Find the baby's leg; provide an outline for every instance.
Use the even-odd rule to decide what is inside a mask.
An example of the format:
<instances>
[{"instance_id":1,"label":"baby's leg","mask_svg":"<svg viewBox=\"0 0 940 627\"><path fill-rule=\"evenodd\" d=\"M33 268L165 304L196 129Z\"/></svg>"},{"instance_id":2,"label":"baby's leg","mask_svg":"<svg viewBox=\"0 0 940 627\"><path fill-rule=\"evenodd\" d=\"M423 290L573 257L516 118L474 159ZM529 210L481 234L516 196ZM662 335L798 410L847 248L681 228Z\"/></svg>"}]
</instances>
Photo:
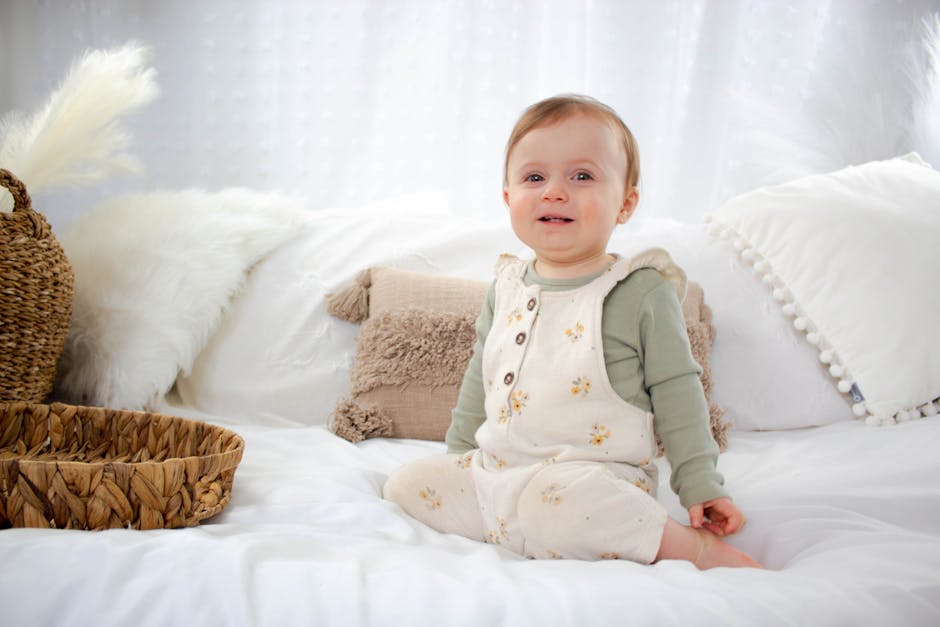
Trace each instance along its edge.
<instances>
[{"instance_id":1,"label":"baby's leg","mask_svg":"<svg viewBox=\"0 0 940 627\"><path fill-rule=\"evenodd\" d=\"M651 563L657 556L667 519L666 511L646 490L645 475L640 469L629 467L616 469L606 464L591 462L563 462L549 465L537 473L522 492L518 506L519 521L525 540L525 556L539 558L568 558L588 560L609 559L627 559L643 563Z\"/></svg>"},{"instance_id":2,"label":"baby's leg","mask_svg":"<svg viewBox=\"0 0 940 627\"><path fill-rule=\"evenodd\" d=\"M520 526L525 535L525 555L538 558L560 557L590 560L616 558L648 563L664 559L680 559L692 562L701 569L723 566L740 566L761 567L756 561L705 529L693 529L668 518L665 509L645 490L642 471L628 466L590 462L565 462L548 466L533 478L522 493L519 505Z\"/></svg>"},{"instance_id":3,"label":"baby's leg","mask_svg":"<svg viewBox=\"0 0 940 627\"><path fill-rule=\"evenodd\" d=\"M383 497L401 506L408 514L438 531L445 533L453 533L478 541L484 541L484 527L469 467L470 453L464 455L448 454L423 458L403 466L391 474L383 489Z\"/></svg>"},{"instance_id":4,"label":"baby's leg","mask_svg":"<svg viewBox=\"0 0 940 627\"><path fill-rule=\"evenodd\" d=\"M722 541L720 537L703 528L697 529L685 526L669 518L665 527L661 545L656 559L678 559L691 561L701 570L722 566L731 567L744 567L763 568L758 562L745 553Z\"/></svg>"}]
</instances>

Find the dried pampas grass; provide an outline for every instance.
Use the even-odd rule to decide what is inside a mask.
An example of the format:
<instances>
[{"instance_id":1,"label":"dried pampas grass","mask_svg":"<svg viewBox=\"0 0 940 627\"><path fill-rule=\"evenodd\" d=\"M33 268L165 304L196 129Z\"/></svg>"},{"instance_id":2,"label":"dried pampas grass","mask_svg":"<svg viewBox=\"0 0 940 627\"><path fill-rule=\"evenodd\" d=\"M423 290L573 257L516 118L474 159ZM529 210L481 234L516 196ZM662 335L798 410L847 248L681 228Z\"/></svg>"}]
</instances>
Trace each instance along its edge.
<instances>
[{"instance_id":1,"label":"dried pampas grass","mask_svg":"<svg viewBox=\"0 0 940 627\"><path fill-rule=\"evenodd\" d=\"M149 49L134 42L109 51L89 51L75 61L62 84L49 97L45 105L29 116L21 112L9 112L0 121L0 165L14 173L33 192L57 186L83 184L97 181L115 172L141 170L140 163L128 150L132 137L121 122L123 117L153 100L159 92L155 79L156 71L146 65L149 55ZM12 203L6 198L1 200L0 210L12 210Z\"/></svg>"}]
</instances>

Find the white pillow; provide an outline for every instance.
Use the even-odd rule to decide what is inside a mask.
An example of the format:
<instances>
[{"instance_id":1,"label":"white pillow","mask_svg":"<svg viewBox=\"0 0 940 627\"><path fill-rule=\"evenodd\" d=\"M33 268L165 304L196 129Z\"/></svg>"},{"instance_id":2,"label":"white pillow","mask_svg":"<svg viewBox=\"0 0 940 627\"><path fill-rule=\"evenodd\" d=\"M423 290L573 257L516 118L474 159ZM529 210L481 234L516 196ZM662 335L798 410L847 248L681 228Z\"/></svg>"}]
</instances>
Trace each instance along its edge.
<instances>
[{"instance_id":1,"label":"white pillow","mask_svg":"<svg viewBox=\"0 0 940 627\"><path fill-rule=\"evenodd\" d=\"M819 351L819 359L827 365L841 392L852 396L854 413L872 423L891 423L937 412L935 402L940 394L940 293L937 276L940 266L940 175L913 154L906 157L845 168L832 174L812 176L743 194L722 205L710 217L712 231L728 239L754 267L800 331ZM798 393L785 389L774 392L779 395Z\"/></svg>"},{"instance_id":2,"label":"white pillow","mask_svg":"<svg viewBox=\"0 0 940 627\"><path fill-rule=\"evenodd\" d=\"M327 424L340 397L348 394L350 373L359 327L328 314L324 305L327 293L340 289L364 268L375 265L388 265L408 270L488 280L497 257L502 252L523 253L503 213L487 221L447 215L431 215L403 199L392 199L384 205L350 210L325 209L310 213L309 224L292 240L264 259L251 273L219 329L195 361L190 373L178 378L176 386L181 402L202 411L248 421L288 422L295 424Z\"/></svg>"},{"instance_id":3,"label":"white pillow","mask_svg":"<svg viewBox=\"0 0 940 627\"><path fill-rule=\"evenodd\" d=\"M233 294L237 291L250 267L293 234L303 214L298 202L281 196L234 188L213 194L193 190L145 194L114 199L82 216L60 239L76 274L71 328L58 369L55 396L68 402L134 409L152 407L170 390L179 372L187 372L219 324Z\"/></svg>"}]
</instances>

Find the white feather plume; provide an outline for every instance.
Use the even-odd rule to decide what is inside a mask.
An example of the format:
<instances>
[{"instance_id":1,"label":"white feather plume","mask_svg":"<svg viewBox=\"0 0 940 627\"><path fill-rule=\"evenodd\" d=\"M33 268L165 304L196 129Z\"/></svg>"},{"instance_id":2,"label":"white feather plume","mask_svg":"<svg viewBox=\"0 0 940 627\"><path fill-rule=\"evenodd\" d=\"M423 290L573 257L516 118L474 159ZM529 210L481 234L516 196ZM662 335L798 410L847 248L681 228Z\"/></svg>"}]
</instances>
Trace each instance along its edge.
<instances>
[{"instance_id":1,"label":"white feather plume","mask_svg":"<svg viewBox=\"0 0 940 627\"><path fill-rule=\"evenodd\" d=\"M940 12L924 20L924 32L921 46L911 57L911 68L908 72L914 76L915 97L913 103L911 135L915 150L929 163L935 168L940 168Z\"/></svg>"},{"instance_id":2,"label":"white feather plume","mask_svg":"<svg viewBox=\"0 0 940 627\"><path fill-rule=\"evenodd\" d=\"M785 108L743 90L730 90L726 96L738 126L732 140L735 156L731 178L734 193L739 193L755 187L777 184L804 176L833 169L833 165L839 165L839 158L832 154L832 147L824 143L816 120L809 118L804 111Z\"/></svg>"},{"instance_id":3,"label":"white feather plume","mask_svg":"<svg viewBox=\"0 0 940 627\"><path fill-rule=\"evenodd\" d=\"M142 168L136 157L128 151L132 137L122 123L122 117L155 99L159 91L155 80L156 70L146 66L149 55L149 49L135 43L130 43L108 51L93 50L87 52L74 62L65 80L50 96L44 106L31 116L14 111L0 119L0 166L9 170L26 183L31 192L63 185L81 185L96 181L118 171L138 171Z\"/></svg>"},{"instance_id":4,"label":"white feather plume","mask_svg":"<svg viewBox=\"0 0 940 627\"><path fill-rule=\"evenodd\" d=\"M792 99L785 106L742 91L728 92L728 104L738 128L732 141L733 167L729 174L729 193L739 193L758 186L776 184L801 176L832 171L849 165L890 158L915 150L936 166L940 161L940 17L934 15L926 21L925 36L913 46L915 54L909 55L903 50L892 51L892 56L882 58L883 53L858 34L829 43L824 63L811 78L806 94L797 105Z\"/></svg>"}]
</instances>

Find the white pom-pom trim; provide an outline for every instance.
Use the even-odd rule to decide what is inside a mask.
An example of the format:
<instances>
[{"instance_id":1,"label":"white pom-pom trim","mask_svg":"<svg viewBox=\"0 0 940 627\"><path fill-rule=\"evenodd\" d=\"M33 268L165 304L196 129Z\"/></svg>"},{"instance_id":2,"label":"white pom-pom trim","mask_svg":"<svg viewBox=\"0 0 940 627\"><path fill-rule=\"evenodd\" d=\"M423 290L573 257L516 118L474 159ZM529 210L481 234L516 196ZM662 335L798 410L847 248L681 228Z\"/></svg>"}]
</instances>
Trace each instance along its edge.
<instances>
[{"instance_id":1,"label":"white pom-pom trim","mask_svg":"<svg viewBox=\"0 0 940 627\"><path fill-rule=\"evenodd\" d=\"M854 415L859 418L864 417L867 413L867 409L864 403L859 403L853 404L852 409Z\"/></svg>"},{"instance_id":2,"label":"white pom-pom trim","mask_svg":"<svg viewBox=\"0 0 940 627\"><path fill-rule=\"evenodd\" d=\"M820 351L819 358L821 362L827 364L833 362L834 352L830 349Z\"/></svg>"},{"instance_id":3,"label":"white pom-pom trim","mask_svg":"<svg viewBox=\"0 0 940 627\"><path fill-rule=\"evenodd\" d=\"M921 410L922 415L927 416L932 416L937 415L938 411L936 407L932 402L923 406Z\"/></svg>"},{"instance_id":4,"label":"white pom-pom trim","mask_svg":"<svg viewBox=\"0 0 940 627\"><path fill-rule=\"evenodd\" d=\"M850 392L853 386L853 382L846 379L843 379L838 382L837 386L840 392L846 394Z\"/></svg>"}]
</instances>

